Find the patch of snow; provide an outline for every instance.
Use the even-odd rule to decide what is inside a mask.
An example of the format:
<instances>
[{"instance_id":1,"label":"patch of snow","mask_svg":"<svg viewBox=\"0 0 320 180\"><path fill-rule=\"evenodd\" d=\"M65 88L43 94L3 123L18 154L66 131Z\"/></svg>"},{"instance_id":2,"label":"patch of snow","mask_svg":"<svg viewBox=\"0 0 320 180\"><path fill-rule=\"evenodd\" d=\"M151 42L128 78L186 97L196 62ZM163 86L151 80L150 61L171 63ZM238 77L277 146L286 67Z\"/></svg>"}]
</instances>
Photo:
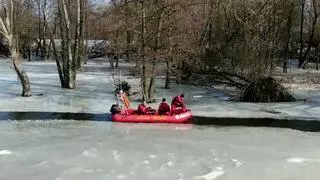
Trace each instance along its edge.
<instances>
[{"instance_id":1,"label":"patch of snow","mask_svg":"<svg viewBox=\"0 0 320 180\"><path fill-rule=\"evenodd\" d=\"M292 157L294 158L289 158L285 160L289 163L296 163L311 162L315 162L320 163L320 159L311 159L296 157Z\"/></svg>"},{"instance_id":2,"label":"patch of snow","mask_svg":"<svg viewBox=\"0 0 320 180\"><path fill-rule=\"evenodd\" d=\"M86 173L91 173L95 171L92 169L86 169L82 171Z\"/></svg>"},{"instance_id":3,"label":"patch of snow","mask_svg":"<svg viewBox=\"0 0 320 180\"><path fill-rule=\"evenodd\" d=\"M232 159L233 164L235 168L237 168L241 166L243 164L241 162L236 159Z\"/></svg>"},{"instance_id":4,"label":"patch of snow","mask_svg":"<svg viewBox=\"0 0 320 180\"><path fill-rule=\"evenodd\" d=\"M48 163L46 162L48 161L43 161L41 162L36 164L31 167L36 167L41 166Z\"/></svg>"},{"instance_id":5,"label":"patch of snow","mask_svg":"<svg viewBox=\"0 0 320 180\"><path fill-rule=\"evenodd\" d=\"M193 180L213 180L220 176L221 176L226 172L222 171L213 171L209 173L201 176L194 177Z\"/></svg>"},{"instance_id":6,"label":"patch of snow","mask_svg":"<svg viewBox=\"0 0 320 180\"><path fill-rule=\"evenodd\" d=\"M157 158L157 156L153 154L151 154L150 153L149 158L153 159Z\"/></svg>"},{"instance_id":7,"label":"patch of snow","mask_svg":"<svg viewBox=\"0 0 320 180\"><path fill-rule=\"evenodd\" d=\"M121 174L116 177L119 179L125 179L127 177L125 175Z\"/></svg>"},{"instance_id":8,"label":"patch of snow","mask_svg":"<svg viewBox=\"0 0 320 180\"><path fill-rule=\"evenodd\" d=\"M220 97L217 99L224 101L231 101L232 99L233 98L229 97L223 96L225 97Z\"/></svg>"},{"instance_id":9,"label":"patch of snow","mask_svg":"<svg viewBox=\"0 0 320 180\"><path fill-rule=\"evenodd\" d=\"M167 165L170 167L173 167L174 163L173 161L169 161L168 163L167 161Z\"/></svg>"},{"instance_id":10,"label":"patch of snow","mask_svg":"<svg viewBox=\"0 0 320 180\"><path fill-rule=\"evenodd\" d=\"M160 169L165 169L167 167L173 167L174 166L174 162L173 161L169 161L165 163L160 166Z\"/></svg>"},{"instance_id":11,"label":"patch of snow","mask_svg":"<svg viewBox=\"0 0 320 180\"><path fill-rule=\"evenodd\" d=\"M11 151L7 150L1 150L0 153L0 155L11 155L13 153Z\"/></svg>"},{"instance_id":12,"label":"patch of snow","mask_svg":"<svg viewBox=\"0 0 320 180\"><path fill-rule=\"evenodd\" d=\"M184 177L184 174L182 173L178 173L178 175L180 178Z\"/></svg>"},{"instance_id":13,"label":"patch of snow","mask_svg":"<svg viewBox=\"0 0 320 180\"><path fill-rule=\"evenodd\" d=\"M289 163L301 163L305 161L307 161L307 159L301 158L290 158L285 160Z\"/></svg>"},{"instance_id":14,"label":"patch of snow","mask_svg":"<svg viewBox=\"0 0 320 180\"><path fill-rule=\"evenodd\" d=\"M99 168L95 170L97 171L95 172L103 172L104 170Z\"/></svg>"},{"instance_id":15,"label":"patch of snow","mask_svg":"<svg viewBox=\"0 0 320 180\"><path fill-rule=\"evenodd\" d=\"M175 127L175 130L191 130L189 129L193 127L191 126L192 127L188 126L179 126L181 127L177 126L179 127Z\"/></svg>"},{"instance_id":16,"label":"patch of snow","mask_svg":"<svg viewBox=\"0 0 320 180\"><path fill-rule=\"evenodd\" d=\"M144 160L143 163L146 164L150 164L150 161L146 160Z\"/></svg>"},{"instance_id":17,"label":"patch of snow","mask_svg":"<svg viewBox=\"0 0 320 180\"><path fill-rule=\"evenodd\" d=\"M94 158L96 158L96 154L92 151L95 151L95 148L93 148L89 150L86 150L81 154L87 157Z\"/></svg>"},{"instance_id":18,"label":"patch of snow","mask_svg":"<svg viewBox=\"0 0 320 180\"><path fill-rule=\"evenodd\" d=\"M112 153L114 158L117 162L121 162L119 153L117 152L119 151L114 150Z\"/></svg>"},{"instance_id":19,"label":"patch of snow","mask_svg":"<svg viewBox=\"0 0 320 180\"><path fill-rule=\"evenodd\" d=\"M199 98L202 98L204 96L199 95L196 95L192 97L197 99Z\"/></svg>"}]
</instances>

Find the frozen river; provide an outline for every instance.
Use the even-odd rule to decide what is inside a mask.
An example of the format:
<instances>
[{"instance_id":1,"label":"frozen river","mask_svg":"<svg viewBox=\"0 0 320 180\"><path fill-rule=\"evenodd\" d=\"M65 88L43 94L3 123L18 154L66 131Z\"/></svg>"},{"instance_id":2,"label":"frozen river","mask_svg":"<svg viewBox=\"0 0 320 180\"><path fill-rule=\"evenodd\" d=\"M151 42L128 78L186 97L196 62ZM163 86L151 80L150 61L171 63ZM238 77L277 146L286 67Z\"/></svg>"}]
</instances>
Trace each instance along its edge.
<instances>
[{"instance_id":1,"label":"frozen river","mask_svg":"<svg viewBox=\"0 0 320 180\"><path fill-rule=\"evenodd\" d=\"M319 140L320 134L287 129L265 128L197 126L193 125L129 124L119 124L108 122L53 121L0 121L0 180L7 180L103 180L107 179L152 180L232 180L318 180L320 164Z\"/></svg>"}]
</instances>

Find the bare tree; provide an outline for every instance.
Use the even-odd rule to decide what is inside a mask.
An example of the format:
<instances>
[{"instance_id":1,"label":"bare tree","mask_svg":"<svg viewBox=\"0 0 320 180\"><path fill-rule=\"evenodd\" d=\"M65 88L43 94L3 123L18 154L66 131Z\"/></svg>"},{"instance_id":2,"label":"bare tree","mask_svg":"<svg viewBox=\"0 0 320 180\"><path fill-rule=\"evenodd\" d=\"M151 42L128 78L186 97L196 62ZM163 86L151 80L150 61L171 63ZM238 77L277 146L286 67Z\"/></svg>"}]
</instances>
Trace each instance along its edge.
<instances>
[{"instance_id":1,"label":"bare tree","mask_svg":"<svg viewBox=\"0 0 320 180\"><path fill-rule=\"evenodd\" d=\"M306 62L307 56L308 56L312 46L312 42L313 43L316 31L318 19L320 14L319 14L317 10L318 2L317 0L312 0L313 16L312 25L311 23L310 31L310 35L309 35L307 48L299 62L300 67L305 68L307 61Z\"/></svg>"},{"instance_id":2,"label":"bare tree","mask_svg":"<svg viewBox=\"0 0 320 180\"><path fill-rule=\"evenodd\" d=\"M45 22L46 24L47 18L47 14L46 12L48 8L48 1L46 0L36 0L37 7L38 21L38 45L36 51L36 55L38 56L40 52L40 55L41 59L45 59L49 55L48 53L48 49L46 41L46 31L47 33Z\"/></svg>"},{"instance_id":3,"label":"bare tree","mask_svg":"<svg viewBox=\"0 0 320 180\"><path fill-rule=\"evenodd\" d=\"M23 67L20 60L19 43L18 29L16 27L16 22L19 10L22 14L24 10L22 5L23 5L25 1L17 0L9 0L4 4L2 4L2 8L5 13L4 17L0 17L0 32L5 38L8 42L10 51L12 55L12 60L14 67L15 70L22 85L23 90L22 92L22 96L27 97L31 96L31 89L29 79L26 72ZM20 7L23 9L16 9Z\"/></svg>"},{"instance_id":4,"label":"bare tree","mask_svg":"<svg viewBox=\"0 0 320 180\"><path fill-rule=\"evenodd\" d=\"M315 35L310 29L316 29L314 24L318 13L314 7L312 12L308 13L312 4L318 4L318 0L294 0L290 1L282 0L264 0L258 1L236 0L229 1L213 0L153 0L149 1L141 0L136 1L122 0L113 0L114 6L107 6L109 14L103 18L115 29L103 32L108 36L118 39L116 44L126 44L118 49L127 54L130 50L130 57L135 55L134 48L138 49L139 55L135 65L140 71L142 88L144 100L151 102L154 98L154 86L158 69L162 64L166 66L166 72L160 72L166 74L166 88L170 87L170 76L176 76L177 82L184 82L181 80L189 80L193 76L204 74L214 77L210 82L227 84L242 88L252 81L262 76L271 75L275 66L282 64L285 72L287 68L287 59L299 56L300 63L314 46ZM305 21L306 17L312 17L312 22ZM310 50L303 48L308 42ZM308 37L305 29L309 28ZM111 11L110 7L117 10ZM295 50L300 49L300 54Z\"/></svg>"},{"instance_id":5,"label":"bare tree","mask_svg":"<svg viewBox=\"0 0 320 180\"><path fill-rule=\"evenodd\" d=\"M140 0L141 10L140 8L141 20L140 18L141 24L141 31L140 40L141 42L140 55L142 63L142 74L141 79L143 94L143 100L145 101L149 101L148 96L147 71L146 51L146 35L147 31L146 24L146 17L145 6L145 2L144 0Z\"/></svg>"},{"instance_id":6,"label":"bare tree","mask_svg":"<svg viewBox=\"0 0 320 180\"><path fill-rule=\"evenodd\" d=\"M58 17L55 19L58 20L53 29L50 33L50 38L53 49L54 56L56 60L57 67L61 84L62 87L72 89L76 87L76 82L77 64L81 58L78 56L83 56L83 51L81 51L84 42L81 36L83 36L83 27L85 23L83 18L84 8L84 4L79 0L76 1L76 20L74 30L71 23L70 18L72 14L70 6L70 1L62 0L57 0L58 12ZM59 33L61 40L61 47L59 50L55 42L54 37L57 31L57 24L59 27ZM46 24L48 25L48 21Z\"/></svg>"}]
</instances>

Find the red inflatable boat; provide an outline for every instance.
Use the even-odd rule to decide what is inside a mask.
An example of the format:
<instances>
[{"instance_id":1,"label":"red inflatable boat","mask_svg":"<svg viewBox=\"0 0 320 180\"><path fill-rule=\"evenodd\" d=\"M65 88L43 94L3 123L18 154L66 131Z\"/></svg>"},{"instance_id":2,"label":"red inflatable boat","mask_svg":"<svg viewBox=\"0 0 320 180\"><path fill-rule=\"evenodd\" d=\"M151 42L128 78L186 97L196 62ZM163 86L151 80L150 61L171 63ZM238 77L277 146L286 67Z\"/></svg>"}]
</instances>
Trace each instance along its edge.
<instances>
[{"instance_id":1,"label":"red inflatable boat","mask_svg":"<svg viewBox=\"0 0 320 180\"><path fill-rule=\"evenodd\" d=\"M179 114L171 115L138 115L134 109L126 109L121 112L122 113L112 115L112 121L116 122L131 123L174 123L178 124L187 123L191 123L192 113L191 111L184 112Z\"/></svg>"}]
</instances>

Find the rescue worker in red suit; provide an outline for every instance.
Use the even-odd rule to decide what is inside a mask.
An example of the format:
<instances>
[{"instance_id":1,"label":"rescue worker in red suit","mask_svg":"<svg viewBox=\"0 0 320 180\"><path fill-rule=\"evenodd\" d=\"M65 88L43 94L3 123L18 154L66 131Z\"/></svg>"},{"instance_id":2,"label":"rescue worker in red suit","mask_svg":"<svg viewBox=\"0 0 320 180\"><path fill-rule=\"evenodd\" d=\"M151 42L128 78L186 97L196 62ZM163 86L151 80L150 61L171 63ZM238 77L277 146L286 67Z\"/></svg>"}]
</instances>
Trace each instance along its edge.
<instances>
[{"instance_id":1,"label":"rescue worker in red suit","mask_svg":"<svg viewBox=\"0 0 320 180\"><path fill-rule=\"evenodd\" d=\"M141 104L139 104L138 109L138 114L141 115L150 115L155 113L155 109L154 111L151 107L147 107L147 103L145 101Z\"/></svg>"},{"instance_id":2,"label":"rescue worker in red suit","mask_svg":"<svg viewBox=\"0 0 320 180\"><path fill-rule=\"evenodd\" d=\"M179 95L173 98L171 105L171 110L172 114L178 114L182 112L186 112L186 110L187 112L186 107L183 102L184 98L184 94L180 94L182 95ZM177 109L180 108L182 109Z\"/></svg>"},{"instance_id":3,"label":"rescue worker in red suit","mask_svg":"<svg viewBox=\"0 0 320 180\"><path fill-rule=\"evenodd\" d=\"M167 103L165 98L163 98L161 103L159 104L158 113L160 115L170 115L170 107Z\"/></svg>"}]
</instances>

